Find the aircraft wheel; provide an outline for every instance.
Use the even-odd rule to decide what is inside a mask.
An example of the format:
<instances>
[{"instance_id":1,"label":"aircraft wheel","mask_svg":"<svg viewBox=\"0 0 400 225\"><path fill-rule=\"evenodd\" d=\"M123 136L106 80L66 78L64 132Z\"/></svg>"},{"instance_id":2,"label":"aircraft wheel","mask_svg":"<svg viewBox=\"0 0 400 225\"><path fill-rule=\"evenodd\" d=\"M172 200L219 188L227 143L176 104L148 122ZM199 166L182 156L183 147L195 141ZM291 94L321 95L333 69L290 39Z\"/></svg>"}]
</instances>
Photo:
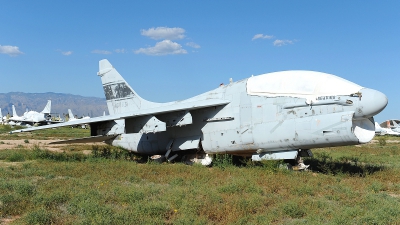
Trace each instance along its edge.
<instances>
[{"instance_id":1,"label":"aircraft wheel","mask_svg":"<svg viewBox=\"0 0 400 225\"><path fill-rule=\"evenodd\" d=\"M154 155L149 158L154 162L158 163L162 163L166 161L166 157L163 155Z\"/></svg>"}]
</instances>

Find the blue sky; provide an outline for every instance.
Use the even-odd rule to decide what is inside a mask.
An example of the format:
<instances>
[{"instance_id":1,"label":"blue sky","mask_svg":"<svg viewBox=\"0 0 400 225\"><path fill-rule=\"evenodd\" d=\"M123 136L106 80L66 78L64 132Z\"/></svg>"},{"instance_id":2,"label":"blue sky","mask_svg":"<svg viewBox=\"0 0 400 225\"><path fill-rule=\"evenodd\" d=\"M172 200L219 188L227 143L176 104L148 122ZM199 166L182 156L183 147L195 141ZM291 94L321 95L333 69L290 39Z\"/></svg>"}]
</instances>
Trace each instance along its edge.
<instances>
[{"instance_id":1,"label":"blue sky","mask_svg":"<svg viewBox=\"0 0 400 225\"><path fill-rule=\"evenodd\" d=\"M254 75L283 70L313 70L337 75L360 85L378 90L386 94L390 100L387 108L374 118L379 122L393 118L400 118L399 80L400 62L400 1L219 1L53 1L0 1L0 61L1 93L20 91L30 93L52 92L77 94L84 96L104 97L100 80L97 76L98 61L106 57L134 89L143 97L151 101L162 102L185 99L215 88L221 83L228 83L231 77L235 81Z\"/></svg>"}]
</instances>

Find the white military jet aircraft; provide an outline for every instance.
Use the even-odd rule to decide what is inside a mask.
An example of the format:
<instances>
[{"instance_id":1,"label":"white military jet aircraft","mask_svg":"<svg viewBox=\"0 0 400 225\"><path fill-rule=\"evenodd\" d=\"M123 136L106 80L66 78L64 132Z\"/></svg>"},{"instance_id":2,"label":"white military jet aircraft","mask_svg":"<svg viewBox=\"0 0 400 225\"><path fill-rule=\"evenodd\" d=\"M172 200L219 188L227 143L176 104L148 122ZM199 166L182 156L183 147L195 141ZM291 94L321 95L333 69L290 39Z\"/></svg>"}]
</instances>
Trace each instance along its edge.
<instances>
[{"instance_id":1,"label":"white military jet aircraft","mask_svg":"<svg viewBox=\"0 0 400 225\"><path fill-rule=\"evenodd\" d=\"M54 143L73 143L103 141L114 146L120 146L128 150L148 155L163 155L167 160L172 160L179 156L183 156L197 162L208 164L213 154L230 154L250 157L254 160L288 159L301 164L300 156L311 156L311 148L353 145L369 142L375 135L374 116L383 110L389 101L382 92L363 87L334 75L311 71L287 71L262 74L231 83L186 100L166 103L154 103L140 97L109 62L105 59L100 61L98 75L101 79L110 115L59 124L19 130L12 132L20 132L86 123L91 125L91 137Z\"/></svg>"},{"instance_id":2,"label":"white military jet aircraft","mask_svg":"<svg viewBox=\"0 0 400 225\"><path fill-rule=\"evenodd\" d=\"M382 129L384 132L382 133L392 135L396 135L396 136L400 135L400 127L396 121L400 121L398 120L387 120L378 125L378 130ZM377 125L376 126L377 128Z\"/></svg>"},{"instance_id":3,"label":"white military jet aircraft","mask_svg":"<svg viewBox=\"0 0 400 225\"><path fill-rule=\"evenodd\" d=\"M73 114L71 110L72 109L68 109L68 114L69 118L68 121L72 121L84 119L88 119L90 118L89 116L85 116L81 118L76 118Z\"/></svg>"},{"instance_id":4,"label":"white military jet aircraft","mask_svg":"<svg viewBox=\"0 0 400 225\"><path fill-rule=\"evenodd\" d=\"M55 122L50 120L51 118L50 111L51 113L51 100L48 100L48 101L42 112L30 111L28 111L23 114L23 116L18 116L16 112L15 107L16 106L12 105L13 115L9 120L12 125L15 124L26 124L30 125L41 124L49 124Z\"/></svg>"},{"instance_id":5,"label":"white military jet aircraft","mask_svg":"<svg viewBox=\"0 0 400 225\"><path fill-rule=\"evenodd\" d=\"M22 116L18 116L16 112L15 107L16 106L12 105L12 115L9 119L9 120L8 124L11 125L21 125L21 123L26 119Z\"/></svg>"},{"instance_id":6,"label":"white military jet aircraft","mask_svg":"<svg viewBox=\"0 0 400 225\"><path fill-rule=\"evenodd\" d=\"M89 119L90 118L89 116L85 116L81 118L76 118L73 114L71 110L72 109L68 109L68 121L73 121L85 119ZM80 124L78 125L82 127L81 128L85 129L87 126L87 124Z\"/></svg>"},{"instance_id":7,"label":"white military jet aircraft","mask_svg":"<svg viewBox=\"0 0 400 225\"><path fill-rule=\"evenodd\" d=\"M379 124L376 121L375 124L375 133L382 135L389 135L400 136L400 132L395 131L390 128L383 127ZM384 123L386 123L385 121Z\"/></svg>"},{"instance_id":8,"label":"white military jet aircraft","mask_svg":"<svg viewBox=\"0 0 400 225\"><path fill-rule=\"evenodd\" d=\"M396 120L392 119L381 123L380 126L384 128L390 128L392 131L400 133L400 127L398 123L399 123L399 120Z\"/></svg>"}]
</instances>

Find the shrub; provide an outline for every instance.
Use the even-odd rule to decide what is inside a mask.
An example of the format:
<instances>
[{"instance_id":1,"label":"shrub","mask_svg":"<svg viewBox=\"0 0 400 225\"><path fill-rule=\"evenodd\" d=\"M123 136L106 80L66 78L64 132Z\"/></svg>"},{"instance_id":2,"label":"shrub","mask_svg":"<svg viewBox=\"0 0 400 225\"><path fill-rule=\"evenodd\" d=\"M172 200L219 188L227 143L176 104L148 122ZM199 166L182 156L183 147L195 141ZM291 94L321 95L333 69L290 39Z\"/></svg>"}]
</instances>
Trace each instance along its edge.
<instances>
[{"instance_id":1,"label":"shrub","mask_svg":"<svg viewBox=\"0 0 400 225\"><path fill-rule=\"evenodd\" d=\"M300 218L306 215L304 208L302 206L295 202L287 202L283 207L283 209L284 213L288 215L292 218Z\"/></svg>"},{"instance_id":2,"label":"shrub","mask_svg":"<svg viewBox=\"0 0 400 225\"><path fill-rule=\"evenodd\" d=\"M224 169L233 165L232 159L232 155L226 154L219 154L215 155L213 160L212 163L213 166L216 167L223 169Z\"/></svg>"},{"instance_id":3,"label":"shrub","mask_svg":"<svg viewBox=\"0 0 400 225\"><path fill-rule=\"evenodd\" d=\"M42 208L41 208L37 210L29 213L26 215L24 219L27 224L53 224L56 222L54 217L51 212L49 212L46 210Z\"/></svg>"},{"instance_id":4,"label":"shrub","mask_svg":"<svg viewBox=\"0 0 400 225\"><path fill-rule=\"evenodd\" d=\"M381 191L382 189L383 191L383 187L382 183L381 183L377 181L374 182L368 187L372 192L377 193Z\"/></svg>"},{"instance_id":5,"label":"shrub","mask_svg":"<svg viewBox=\"0 0 400 225\"><path fill-rule=\"evenodd\" d=\"M378 139L379 145L383 147L384 146L386 146L387 142L386 143L386 138L384 137L379 137Z\"/></svg>"},{"instance_id":6,"label":"shrub","mask_svg":"<svg viewBox=\"0 0 400 225\"><path fill-rule=\"evenodd\" d=\"M4 194L0 195L0 218L10 215L16 215L20 213L24 209L23 204L20 197L16 194L14 193L10 193L8 194Z\"/></svg>"},{"instance_id":7,"label":"shrub","mask_svg":"<svg viewBox=\"0 0 400 225\"><path fill-rule=\"evenodd\" d=\"M3 134L3 132L8 132L12 130L12 129L11 125L2 125L0 126L0 130Z\"/></svg>"},{"instance_id":8,"label":"shrub","mask_svg":"<svg viewBox=\"0 0 400 225\"><path fill-rule=\"evenodd\" d=\"M142 161L142 157L131 151L129 151L121 147L114 147L109 145L103 146L93 145L92 148L92 157L97 158L111 159L118 160L138 161Z\"/></svg>"},{"instance_id":9,"label":"shrub","mask_svg":"<svg viewBox=\"0 0 400 225\"><path fill-rule=\"evenodd\" d=\"M17 152L13 152L11 155L6 158L7 161L12 162L21 162L25 161L25 158L23 154Z\"/></svg>"},{"instance_id":10,"label":"shrub","mask_svg":"<svg viewBox=\"0 0 400 225\"><path fill-rule=\"evenodd\" d=\"M262 160L261 163L262 166L265 170L273 172L277 172L278 169L287 169L287 165L285 164L283 160Z\"/></svg>"},{"instance_id":11,"label":"shrub","mask_svg":"<svg viewBox=\"0 0 400 225\"><path fill-rule=\"evenodd\" d=\"M59 161L83 161L87 159L89 157L81 153L76 153L68 154L65 152L62 153L54 152L46 150L42 150L38 145L34 145L32 148L32 158L35 159L43 159Z\"/></svg>"},{"instance_id":12,"label":"shrub","mask_svg":"<svg viewBox=\"0 0 400 225\"><path fill-rule=\"evenodd\" d=\"M16 192L17 193L24 197L32 196L35 192L35 186L25 181L19 181L14 184L14 188Z\"/></svg>"}]
</instances>

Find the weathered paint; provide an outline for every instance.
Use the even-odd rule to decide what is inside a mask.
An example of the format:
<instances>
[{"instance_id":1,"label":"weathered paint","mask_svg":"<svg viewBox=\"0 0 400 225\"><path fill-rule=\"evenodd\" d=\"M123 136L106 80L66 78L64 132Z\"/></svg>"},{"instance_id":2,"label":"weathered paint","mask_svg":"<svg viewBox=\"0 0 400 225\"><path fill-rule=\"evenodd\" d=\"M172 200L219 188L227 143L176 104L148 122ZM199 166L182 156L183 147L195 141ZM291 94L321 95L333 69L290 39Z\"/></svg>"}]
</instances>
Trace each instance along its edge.
<instances>
[{"instance_id":1,"label":"weathered paint","mask_svg":"<svg viewBox=\"0 0 400 225\"><path fill-rule=\"evenodd\" d=\"M118 136L107 140L107 143L145 154L167 154L171 159L172 151L184 154L190 149L202 150L208 154L225 153L252 156L263 158L268 155L280 158L293 158L300 149L308 149L332 146L352 145L370 141L374 135L373 116L385 108L387 101L386 96L377 91L365 88L335 76L311 71L291 71L283 73L290 77L304 77L313 83L303 88L304 81L296 83L297 78L293 80L280 80L278 76L274 76L275 81L279 80L278 86L266 83L265 75L250 78L224 85L205 93L183 101L164 103L155 103L144 100L133 90L107 60L101 60L99 75L102 81L110 114L109 116L87 120L91 125L92 136L103 135ZM326 80L333 81L327 87ZM276 87L284 87L283 91Z\"/></svg>"}]
</instances>

